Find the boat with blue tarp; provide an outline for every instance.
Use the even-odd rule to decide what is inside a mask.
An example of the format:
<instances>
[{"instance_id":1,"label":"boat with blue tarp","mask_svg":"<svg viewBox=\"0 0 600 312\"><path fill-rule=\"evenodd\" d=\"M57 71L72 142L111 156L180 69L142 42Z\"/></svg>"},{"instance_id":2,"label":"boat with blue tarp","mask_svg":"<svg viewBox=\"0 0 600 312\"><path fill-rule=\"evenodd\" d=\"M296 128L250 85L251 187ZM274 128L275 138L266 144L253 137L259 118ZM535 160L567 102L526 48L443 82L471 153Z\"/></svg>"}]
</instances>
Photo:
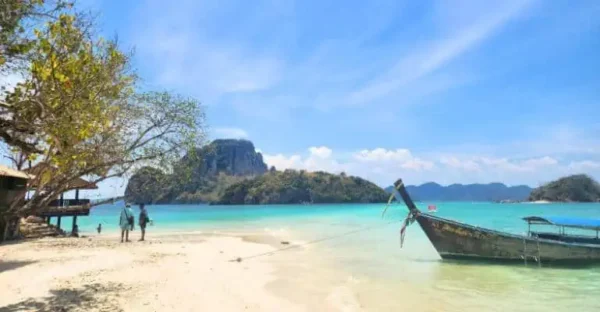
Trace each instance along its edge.
<instances>
[{"instance_id":1,"label":"boat with blue tarp","mask_svg":"<svg viewBox=\"0 0 600 312\"><path fill-rule=\"evenodd\" d=\"M408 216L404 221L400 235L404 235L405 227L416 221L424 231L442 259L468 260L502 262L520 262L527 263L567 265L592 264L600 264L600 220L583 218L552 216L553 217L531 216L522 219L528 223L527 235L518 235L475 226L421 212L412 201L401 180L397 180L394 185L397 191L392 194L398 201L403 200L409 210ZM532 231L531 226L552 226L555 231ZM566 233L565 229L576 229L577 233ZM591 232L593 235L582 235L581 232Z\"/></svg>"}]
</instances>

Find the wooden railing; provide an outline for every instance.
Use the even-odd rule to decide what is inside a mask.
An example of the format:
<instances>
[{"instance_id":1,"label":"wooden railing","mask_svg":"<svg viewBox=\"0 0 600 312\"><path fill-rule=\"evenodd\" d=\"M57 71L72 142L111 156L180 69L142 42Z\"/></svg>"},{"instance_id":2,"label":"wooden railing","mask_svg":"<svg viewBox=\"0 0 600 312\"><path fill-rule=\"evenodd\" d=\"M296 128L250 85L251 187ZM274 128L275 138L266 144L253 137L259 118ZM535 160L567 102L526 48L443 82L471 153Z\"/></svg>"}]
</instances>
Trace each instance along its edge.
<instances>
[{"instance_id":1,"label":"wooden railing","mask_svg":"<svg viewBox=\"0 0 600 312\"><path fill-rule=\"evenodd\" d=\"M60 207L79 206L85 206L90 204L90 200L88 199L62 199L64 200L56 199L58 200L53 200L49 202L48 207ZM25 200L25 203L27 203L27 200Z\"/></svg>"},{"instance_id":2,"label":"wooden railing","mask_svg":"<svg viewBox=\"0 0 600 312\"><path fill-rule=\"evenodd\" d=\"M64 199L63 198L62 203L60 199L56 200L52 200L48 205L50 207L58 207L77 206L81 206L85 205L90 204L90 200L88 199Z\"/></svg>"}]
</instances>

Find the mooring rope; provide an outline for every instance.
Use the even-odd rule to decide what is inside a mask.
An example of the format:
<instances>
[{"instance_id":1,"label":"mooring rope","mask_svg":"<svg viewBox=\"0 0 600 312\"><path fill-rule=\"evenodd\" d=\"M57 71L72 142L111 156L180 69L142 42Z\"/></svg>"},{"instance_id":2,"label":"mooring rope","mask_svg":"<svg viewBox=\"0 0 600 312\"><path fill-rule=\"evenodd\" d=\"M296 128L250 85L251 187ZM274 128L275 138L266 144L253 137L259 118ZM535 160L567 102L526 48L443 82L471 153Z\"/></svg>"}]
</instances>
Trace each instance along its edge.
<instances>
[{"instance_id":1,"label":"mooring rope","mask_svg":"<svg viewBox=\"0 0 600 312\"><path fill-rule=\"evenodd\" d=\"M294 244L281 248L271 251L257 254L245 257L240 257L233 259L229 260L229 262L241 262L241 261L268 255L271 255L278 252L300 247L338 238L372 229L386 226L390 224L399 222L399 220L396 220L388 222L382 224L378 224L373 226L366 227L335 235L317 239L300 244Z\"/></svg>"}]
</instances>

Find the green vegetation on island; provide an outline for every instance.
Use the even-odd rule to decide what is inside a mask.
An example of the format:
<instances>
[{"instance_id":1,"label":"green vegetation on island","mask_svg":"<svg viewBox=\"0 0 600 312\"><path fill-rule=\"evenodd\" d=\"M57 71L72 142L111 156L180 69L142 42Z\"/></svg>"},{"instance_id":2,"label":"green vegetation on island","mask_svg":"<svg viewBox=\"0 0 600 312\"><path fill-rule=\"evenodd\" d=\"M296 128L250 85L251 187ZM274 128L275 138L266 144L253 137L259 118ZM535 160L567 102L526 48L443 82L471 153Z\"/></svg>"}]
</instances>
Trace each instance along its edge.
<instances>
[{"instance_id":1,"label":"green vegetation on island","mask_svg":"<svg viewBox=\"0 0 600 312\"><path fill-rule=\"evenodd\" d=\"M550 182L537 188L532 191L529 197L529 201L536 201L541 200L555 202L596 202L600 201L600 185L588 175L581 174L564 177L552 182Z\"/></svg>"},{"instance_id":2,"label":"green vegetation on island","mask_svg":"<svg viewBox=\"0 0 600 312\"><path fill-rule=\"evenodd\" d=\"M272 167L268 172L261 154L256 152L252 142L245 140L228 140L216 140L182 158L174 168L173 174L166 174L160 170L148 167L141 168L130 178L125 194L126 201L137 203L183 203L248 204L286 204L309 203L359 203L384 202L388 196L385 191L374 184L358 177L349 177L344 174L336 175L323 172L310 172L288 170L281 172Z\"/></svg>"},{"instance_id":3,"label":"green vegetation on island","mask_svg":"<svg viewBox=\"0 0 600 312\"><path fill-rule=\"evenodd\" d=\"M389 196L383 189L368 181L358 177L348 176L344 174L336 175L324 172L310 172L290 170L281 171L270 172L261 176L238 182L227 188L217 204L288 204L311 203L376 203L385 202Z\"/></svg>"}]
</instances>

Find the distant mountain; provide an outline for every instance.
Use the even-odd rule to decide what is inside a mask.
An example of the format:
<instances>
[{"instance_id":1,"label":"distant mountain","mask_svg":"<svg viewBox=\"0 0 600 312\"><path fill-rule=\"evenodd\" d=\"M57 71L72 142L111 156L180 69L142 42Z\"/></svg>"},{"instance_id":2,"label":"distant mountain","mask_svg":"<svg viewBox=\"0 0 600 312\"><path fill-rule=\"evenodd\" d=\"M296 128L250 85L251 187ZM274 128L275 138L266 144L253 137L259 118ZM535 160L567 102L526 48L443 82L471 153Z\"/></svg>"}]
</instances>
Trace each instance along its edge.
<instances>
[{"instance_id":1,"label":"distant mountain","mask_svg":"<svg viewBox=\"0 0 600 312\"><path fill-rule=\"evenodd\" d=\"M412 199L421 201L426 200L455 201L500 201L504 200L515 201L519 201L526 200L533 189L524 185L509 187L501 183L479 184L454 184L447 186L443 186L433 182L429 182L418 186L405 186ZM393 185L384 189L390 194L393 189Z\"/></svg>"},{"instance_id":2,"label":"distant mountain","mask_svg":"<svg viewBox=\"0 0 600 312\"><path fill-rule=\"evenodd\" d=\"M533 190L529 198L530 201L545 200L555 202L600 202L600 185L587 175L580 174L561 178L555 181L548 183Z\"/></svg>"}]
</instances>

